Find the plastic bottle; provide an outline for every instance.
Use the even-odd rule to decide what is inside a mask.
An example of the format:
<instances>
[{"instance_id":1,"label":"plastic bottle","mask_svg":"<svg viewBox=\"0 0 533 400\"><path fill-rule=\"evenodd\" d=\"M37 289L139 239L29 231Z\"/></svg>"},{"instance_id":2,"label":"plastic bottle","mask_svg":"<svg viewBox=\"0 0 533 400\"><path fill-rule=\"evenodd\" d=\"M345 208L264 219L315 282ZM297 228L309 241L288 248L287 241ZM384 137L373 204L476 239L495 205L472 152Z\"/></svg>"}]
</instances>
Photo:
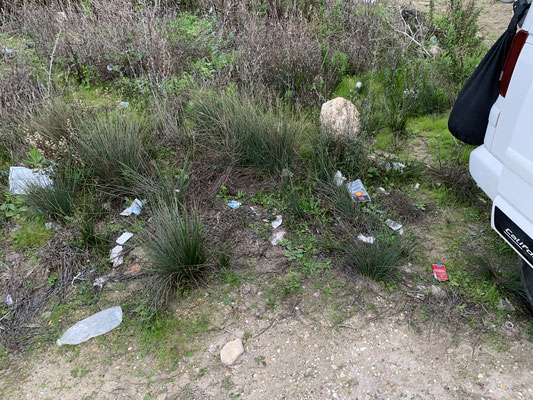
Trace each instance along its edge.
<instances>
[{"instance_id":1,"label":"plastic bottle","mask_svg":"<svg viewBox=\"0 0 533 400\"><path fill-rule=\"evenodd\" d=\"M56 343L60 346L66 344L76 345L86 341L93 337L95 337L106 333L117 327L122 321L122 310L120 306L115 306L99 312L76 323L67 330Z\"/></svg>"}]
</instances>

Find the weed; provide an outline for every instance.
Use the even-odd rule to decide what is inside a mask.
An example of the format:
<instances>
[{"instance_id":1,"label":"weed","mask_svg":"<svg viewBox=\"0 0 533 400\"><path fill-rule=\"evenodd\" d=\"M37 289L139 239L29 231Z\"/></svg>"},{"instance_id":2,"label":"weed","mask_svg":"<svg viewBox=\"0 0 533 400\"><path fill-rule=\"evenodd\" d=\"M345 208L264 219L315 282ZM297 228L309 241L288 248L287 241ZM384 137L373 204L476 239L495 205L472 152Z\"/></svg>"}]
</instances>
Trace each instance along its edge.
<instances>
[{"instance_id":1,"label":"weed","mask_svg":"<svg viewBox=\"0 0 533 400\"><path fill-rule=\"evenodd\" d=\"M396 236L385 234L376 234L376 240L373 244L365 243L360 241L352 235L348 236L349 239L340 244L341 251L345 254L349 270L355 269L367 276L378 281L385 281L390 279L396 274L398 265L405 257L408 253L408 248L400 236Z\"/></svg>"},{"instance_id":2,"label":"weed","mask_svg":"<svg viewBox=\"0 0 533 400\"><path fill-rule=\"evenodd\" d=\"M0 206L0 218L5 219L13 218L19 221L28 210L23 197L14 195L6 191L4 201Z\"/></svg>"},{"instance_id":3,"label":"weed","mask_svg":"<svg viewBox=\"0 0 533 400\"><path fill-rule=\"evenodd\" d=\"M25 248L39 246L45 243L51 237L51 232L47 230L41 219L36 218L23 221L20 227L10 235L16 248Z\"/></svg>"},{"instance_id":4,"label":"weed","mask_svg":"<svg viewBox=\"0 0 533 400\"><path fill-rule=\"evenodd\" d=\"M162 203L156 208L153 217L153 229L147 232L148 239L145 244L151 261L150 265L144 268L155 275L154 289L156 298L164 302L170 300L170 295L187 283L196 282L206 268L207 257L204 241L201 235L201 225L199 217L195 215L191 216L177 204L171 207Z\"/></svg>"},{"instance_id":5,"label":"weed","mask_svg":"<svg viewBox=\"0 0 533 400\"><path fill-rule=\"evenodd\" d=\"M27 185L26 203L36 212L48 218L56 220L60 220L73 214L74 210L74 197L77 191L80 178L80 173L68 169L54 175L53 180L53 184L44 186L36 184Z\"/></svg>"}]
</instances>

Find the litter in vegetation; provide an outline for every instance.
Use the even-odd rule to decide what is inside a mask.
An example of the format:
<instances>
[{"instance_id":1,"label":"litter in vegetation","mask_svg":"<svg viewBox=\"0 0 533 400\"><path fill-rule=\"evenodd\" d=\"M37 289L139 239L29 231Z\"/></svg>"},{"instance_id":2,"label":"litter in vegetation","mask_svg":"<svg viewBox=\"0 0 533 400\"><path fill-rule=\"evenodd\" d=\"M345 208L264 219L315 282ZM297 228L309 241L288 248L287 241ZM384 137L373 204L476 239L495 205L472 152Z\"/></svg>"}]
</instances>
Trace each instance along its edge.
<instances>
[{"instance_id":1,"label":"litter in vegetation","mask_svg":"<svg viewBox=\"0 0 533 400\"><path fill-rule=\"evenodd\" d=\"M108 276L103 276L96 279L95 280L93 284L93 286L100 288L100 289L104 287L102 286L111 278Z\"/></svg>"},{"instance_id":2,"label":"litter in vegetation","mask_svg":"<svg viewBox=\"0 0 533 400\"><path fill-rule=\"evenodd\" d=\"M514 328L514 324L510 321L506 321L504 325L506 329L512 330Z\"/></svg>"},{"instance_id":3,"label":"litter in vegetation","mask_svg":"<svg viewBox=\"0 0 533 400\"><path fill-rule=\"evenodd\" d=\"M369 195L365 188L360 179L358 179L354 181L347 184L346 183L346 187L351 195L352 199L356 202L370 202L371 200Z\"/></svg>"},{"instance_id":4,"label":"litter in vegetation","mask_svg":"<svg viewBox=\"0 0 533 400\"><path fill-rule=\"evenodd\" d=\"M382 187L378 187L377 190L380 192L385 193L383 194L388 195L391 194L387 191L386 190L386 189Z\"/></svg>"},{"instance_id":5,"label":"litter in vegetation","mask_svg":"<svg viewBox=\"0 0 533 400\"><path fill-rule=\"evenodd\" d=\"M235 200L233 200L227 203L227 205L233 209L239 209L242 204L239 202Z\"/></svg>"},{"instance_id":6,"label":"litter in vegetation","mask_svg":"<svg viewBox=\"0 0 533 400\"><path fill-rule=\"evenodd\" d=\"M362 88L363 84L361 81L358 81L355 85L356 88L360 90Z\"/></svg>"},{"instance_id":7,"label":"litter in vegetation","mask_svg":"<svg viewBox=\"0 0 533 400\"><path fill-rule=\"evenodd\" d=\"M123 256L122 254L123 248L120 244L111 249L110 254L110 261L112 261L114 267L120 266L123 262Z\"/></svg>"},{"instance_id":8,"label":"litter in vegetation","mask_svg":"<svg viewBox=\"0 0 533 400\"><path fill-rule=\"evenodd\" d=\"M285 177L292 178L294 175L294 173L289 170L290 169L284 168L281 173L281 177Z\"/></svg>"},{"instance_id":9,"label":"litter in vegetation","mask_svg":"<svg viewBox=\"0 0 533 400\"><path fill-rule=\"evenodd\" d=\"M375 241L376 240L374 236L366 236L362 234L359 234L357 237L357 239L365 243L373 244Z\"/></svg>"},{"instance_id":10,"label":"litter in vegetation","mask_svg":"<svg viewBox=\"0 0 533 400\"><path fill-rule=\"evenodd\" d=\"M25 167L10 167L9 174L9 191L14 194L27 194L26 190L28 185L37 185L42 187L46 187L54 183L45 171L37 169L33 170Z\"/></svg>"},{"instance_id":11,"label":"litter in vegetation","mask_svg":"<svg viewBox=\"0 0 533 400\"><path fill-rule=\"evenodd\" d=\"M442 282L448 281L447 273L444 265L442 264L433 264L432 267L434 278L439 281Z\"/></svg>"},{"instance_id":12,"label":"litter in vegetation","mask_svg":"<svg viewBox=\"0 0 533 400\"><path fill-rule=\"evenodd\" d=\"M404 231L403 229L403 225L399 223L395 222L390 219L387 219L385 222L389 228L396 232L397 232L401 235L402 235Z\"/></svg>"},{"instance_id":13,"label":"litter in vegetation","mask_svg":"<svg viewBox=\"0 0 533 400\"><path fill-rule=\"evenodd\" d=\"M107 333L117 327L122 321L122 310L120 306L115 306L99 312L78 322L69 328L65 332L56 342L58 346L66 344L75 345L82 343L94 337Z\"/></svg>"},{"instance_id":14,"label":"litter in vegetation","mask_svg":"<svg viewBox=\"0 0 533 400\"><path fill-rule=\"evenodd\" d=\"M13 305L13 301L11 295L9 294L7 294L6 298L6 302L7 306L11 306Z\"/></svg>"},{"instance_id":15,"label":"litter in vegetation","mask_svg":"<svg viewBox=\"0 0 533 400\"><path fill-rule=\"evenodd\" d=\"M420 184L418 183L417 183L413 186L415 190L418 190L420 188Z\"/></svg>"},{"instance_id":16,"label":"litter in vegetation","mask_svg":"<svg viewBox=\"0 0 533 400\"><path fill-rule=\"evenodd\" d=\"M128 108L129 106L129 102L128 102L123 101L119 103L120 107L124 108Z\"/></svg>"},{"instance_id":17,"label":"litter in vegetation","mask_svg":"<svg viewBox=\"0 0 533 400\"><path fill-rule=\"evenodd\" d=\"M133 233L128 232L124 232L123 234L116 239L116 243L120 245L122 245L126 243L133 235Z\"/></svg>"},{"instance_id":18,"label":"litter in vegetation","mask_svg":"<svg viewBox=\"0 0 533 400\"><path fill-rule=\"evenodd\" d=\"M276 229L280 226L281 226L283 220L282 219L282 215L277 215L275 220L273 221L272 222L272 228Z\"/></svg>"},{"instance_id":19,"label":"litter in vegetation","mask_svg":"<svg viewBox=\"0 0 533 400\"><path fill-rule=\"evenodd\" d=\"M139 215L143 206L143 202L139 199L135 198L131 205L123 211L120 215L125 216L129 216L132 214Z\"/></svg>"},{"instance_id":20,"label":"litter in vegetation","mask_svg":"<svg viewBox=\"0 0 533 400\"><path fill-rule=\"evenodd\" d=\"M10 55L13 54L14 50L13 49L3 48L4 49L0 49L0 54L6 54Z\"/></svg>"},{"instance_id":21,"label":"litter in vegetation","mask_svg":"<svg viewBox=\"0 0 533 400\"><path fill-rule=\"evenodd\" d=\"M337 170L334 176L334 183L339 187L343 185L344 181L346 181L347 178L343 176L341 172L338 170Z\"/></svg>"},{"instance_id":22,"label":"litter in vegetation","mask_svg":"<svg viewBox=\"0 0 533 400\"><path fill-rule=\"evenodd\" d=\"M286 231L284 230L279 230L272 233L271 243L274 247L275 246L279 244L283 241L285 234L286 236Z\"/></svg>"}]
</instances>

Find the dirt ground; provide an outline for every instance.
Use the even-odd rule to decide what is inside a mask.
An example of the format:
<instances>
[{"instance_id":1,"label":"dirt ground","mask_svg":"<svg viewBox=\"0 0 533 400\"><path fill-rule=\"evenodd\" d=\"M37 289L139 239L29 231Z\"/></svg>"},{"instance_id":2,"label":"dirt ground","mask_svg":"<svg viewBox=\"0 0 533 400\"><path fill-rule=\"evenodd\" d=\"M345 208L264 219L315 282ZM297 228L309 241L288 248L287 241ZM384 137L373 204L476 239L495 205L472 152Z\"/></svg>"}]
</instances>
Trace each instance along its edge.
<instances>
[{"instance_id":1,"label":"dirt ground","mask_svg":"<svg viewBox=\"0 0 533 400\"><path fill-rule=\"evenodd\" d=\"M161 365L161 356L142 349L127 328L123 327L73 348L59 348L52 343L10 359L8 368L0 369L0 397L6 399L358 399L533 399L533 343L526 338L527 316L508 315L508 323L494 326L490 313L477 310L473 315L481 329L462 323L462 318L447 318L444 311L461 306L460 300L436 294L423 296L432 288L424 285L402 286L401 293L389 293L377 284L365 282L353 282L329 297L312 285L319 277L310 278L302 288L302 292L283 301L273 309L268 308L259 283L243 283L230 293L232 302L206 298L179 305L173 312L177 316L188 317L203 308L217 304L216 312L208 317L210 328L200 335L188 338L195 350L170 367ZM480 19L487 38L493 40L503 32L511 16L512 6L491 0L478 0L484 9ZM286 262L280 251L269 249L265 256L256 258L250 267L265 276L283 267ZM220 363L220 350L225 343L236 338L243 340L245 352L231 367ZM418 228L420 234L433 235L427 250L434 257L445 257L446 249L438 249L438 236L428 224ZM421 308L413 306L417 301L432 310L429 318L420 318ZM332 312L344 312L342 323L333 323ZM405 271L418 268L423 273L429 273L423 266L406 266ZM423 8L430 4L426 1L414 2Z\"/></svg>"}]
</instances>

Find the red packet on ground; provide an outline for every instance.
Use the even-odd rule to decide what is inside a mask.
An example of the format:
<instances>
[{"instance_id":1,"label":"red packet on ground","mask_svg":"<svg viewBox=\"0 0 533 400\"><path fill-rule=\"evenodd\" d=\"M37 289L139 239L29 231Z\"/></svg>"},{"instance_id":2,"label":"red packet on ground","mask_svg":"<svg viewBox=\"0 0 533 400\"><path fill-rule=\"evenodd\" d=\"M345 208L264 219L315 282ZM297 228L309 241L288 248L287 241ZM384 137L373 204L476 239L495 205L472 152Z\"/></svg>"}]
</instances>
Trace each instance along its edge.
<instances>
[{"instance_id":1,"label":"red packet on ground","mask_svg":"<svg viewBox=\"0 0 533 400\"><path fill-rule=\"evenodd\" d=\"M442 282L447 281L448 281L447 273L444 265L442 264L433 264L432 266L433 272L435 279Z\"/></svg>"}]
</instances>

